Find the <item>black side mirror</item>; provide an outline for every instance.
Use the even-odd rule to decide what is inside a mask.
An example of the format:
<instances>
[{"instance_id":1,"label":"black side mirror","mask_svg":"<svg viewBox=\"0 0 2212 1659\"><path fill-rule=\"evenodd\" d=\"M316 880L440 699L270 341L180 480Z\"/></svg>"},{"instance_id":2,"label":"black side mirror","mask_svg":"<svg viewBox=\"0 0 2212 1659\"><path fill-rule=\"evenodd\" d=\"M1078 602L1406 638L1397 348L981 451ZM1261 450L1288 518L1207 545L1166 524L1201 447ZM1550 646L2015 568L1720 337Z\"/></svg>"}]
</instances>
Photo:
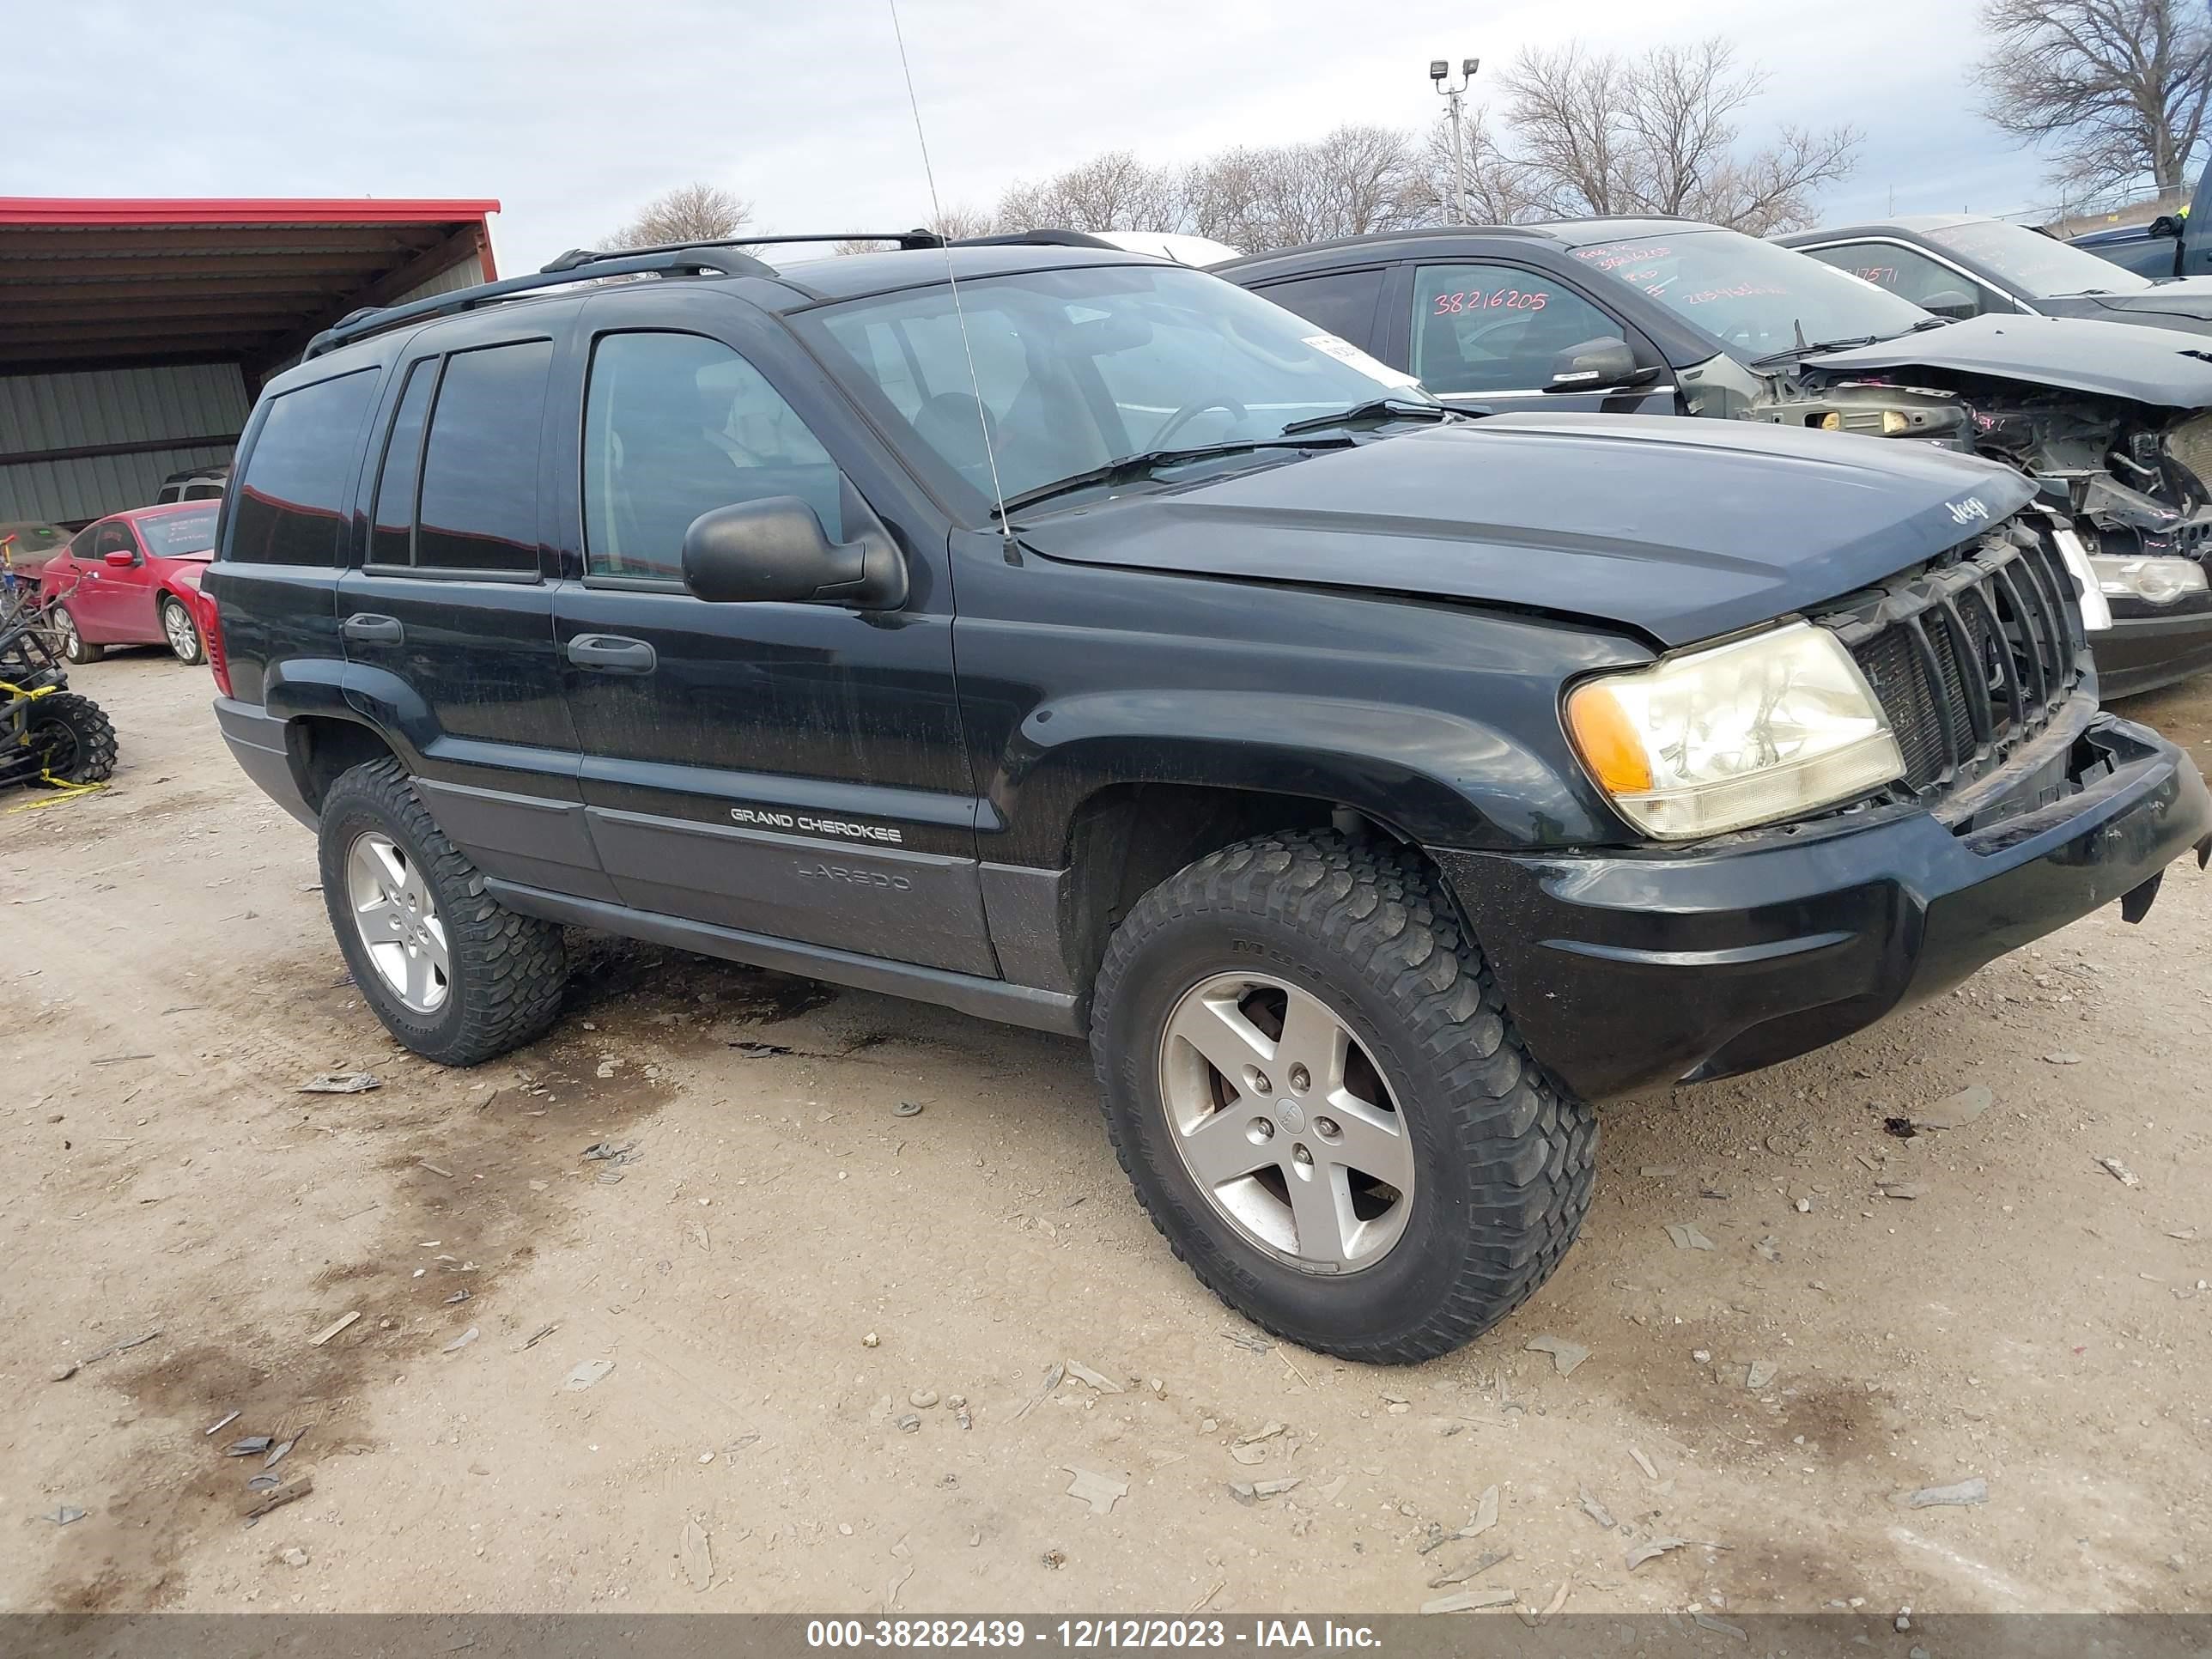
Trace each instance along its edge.
<instances>
[{"instance_id":1,"label":"black side mirror","mask_svg":"<svg viewBox=\"0 0 2212 1659\"><path fill-rule=\"evenodd\" d=\"M1554 359L1547 390L1553 392L1589 391L1636 383L1651 379L1656 371L1639 368L1635 354L1626 341L1617 337L1602 337L1581 343L1559 353Z\"/></svg>"},{"instance_id":2,"label":"black side mirror","mask_svg":"<svg viewBox=\"0 0 2212 1659\"><path fill-rule=\"evenodd\" d=\"M896 609L907 599L908 585L905 564L888 533L872 526L850 543L831 543L812 507L796 496L763 498L711 510L692 521L685 534L680 555L684 584L692 595L707 602L829 602L865 609ZM848 489L845 495L849 520L858 499Z\"/></svg>"},{"instance_id":3,"label":"black side mirror","mask_svg":"<svg viewBox=\"0 0 2212 1659\"><path fill-rule=\"evenodd\" d=\"M2148 234L2154 238L2180 238L2183 233L2183 222L2178 215L2166 214L2158 216L2152 221Z\"/></svg>"}]
</instances>

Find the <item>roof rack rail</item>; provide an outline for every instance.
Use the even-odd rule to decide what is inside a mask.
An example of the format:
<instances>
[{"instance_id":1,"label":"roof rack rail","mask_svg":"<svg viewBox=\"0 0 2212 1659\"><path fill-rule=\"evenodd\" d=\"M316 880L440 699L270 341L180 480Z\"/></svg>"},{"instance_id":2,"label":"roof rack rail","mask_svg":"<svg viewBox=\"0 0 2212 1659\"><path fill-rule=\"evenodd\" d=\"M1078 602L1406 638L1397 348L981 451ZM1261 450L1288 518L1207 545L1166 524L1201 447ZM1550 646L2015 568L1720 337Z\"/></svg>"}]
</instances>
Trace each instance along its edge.
<instances>
[{"instance_id":1,"label":"roof rack rail","mask_svg":"<svg viewBox=\"0 0 2212 1659\"><path fill-rule=\"evenodd\" d=\"M957 239L948 246L965 247L976 246L1036 245L1091 248L1118 252L1127 251L1097 235L1069 229L1047 228Z\"/></svg>"},{"instance_id":2,"label":"roof rack rail","mask_svg":"<svg viewBox=\"0 0 2212 1659\"><path fill-rule=\"evenodd\" d=\"M457 314L514 295L616 276L680 271L776 278L776 269L742 251L753 246L859 240L892 241L907 249L942 247L945 240L932 231L920 228L892 233L772 234L732 239L670 244L630 250L570 250L532 274L489 283L398 306L360 308L313 338L301 356L306 362L338 347L397 326Z\"/></svg>"},{"instance_id":3,"label":"roof rack rail","mask_svg":"<svg viewBox=\"0 0 2212 1659\"><path fill-rule=\"evenodd\" d=\"M859 241L890 241L908 251L944 246L944 239L932 231L920 228L905 231L880 233L844 232L814 234L766 234L719 240L669 243L626 250L598 251L580 249L570 250L540 269L547 274L573 270L589 264L642 254L672 252L706 248L743 249L758 246Z\"/></svg>"},{"instance_id":4,"label":"roof rack rail","mask_svg":"<svg viewBox=\"0 0 2212 1659\"><path fill-rule=\"evenodd\" d=\"M312 338L302 355L302 361L311 360L337 348L403 325L458 314L511 296L615 276L673 271L694 271L730 276L775 276L775 268L731 248L711 245L593 256L587 262L565 270L550 266L537 273L492 282L396 306L358 310Z\"/></svg>"}]
</instances>

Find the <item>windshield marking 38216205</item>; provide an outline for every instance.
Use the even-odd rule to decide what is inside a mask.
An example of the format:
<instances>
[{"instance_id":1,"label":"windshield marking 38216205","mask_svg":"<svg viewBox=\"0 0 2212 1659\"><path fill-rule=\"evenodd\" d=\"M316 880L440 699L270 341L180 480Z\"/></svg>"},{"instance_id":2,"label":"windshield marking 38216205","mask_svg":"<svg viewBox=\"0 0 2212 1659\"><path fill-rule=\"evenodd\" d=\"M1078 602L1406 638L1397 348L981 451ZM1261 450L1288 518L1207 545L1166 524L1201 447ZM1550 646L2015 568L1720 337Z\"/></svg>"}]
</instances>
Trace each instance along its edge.
<instances>
[{"instance_id":1,"label":"windshield marking 38216205","mask_svg":"<svg viewBox=\"0 0 2212 1659\"><path fill-rule=\"evenodd\" d=\"M994 480L1009 504L1137 477L1188 456L1270 453L1294 461L1309 445L1280 443L1287 433L1375 416L1377 402L1399 399L1415 415L1443 410L1412 378L1266 300L1210 275L1176 267L1128 264L1051 269L963 281L957 313L946 285L916 288L818 308L800 316L798 325L841 382L872 413L908 462L964 519L979 525L992 516Z\"/></svg>"}]
</instances>

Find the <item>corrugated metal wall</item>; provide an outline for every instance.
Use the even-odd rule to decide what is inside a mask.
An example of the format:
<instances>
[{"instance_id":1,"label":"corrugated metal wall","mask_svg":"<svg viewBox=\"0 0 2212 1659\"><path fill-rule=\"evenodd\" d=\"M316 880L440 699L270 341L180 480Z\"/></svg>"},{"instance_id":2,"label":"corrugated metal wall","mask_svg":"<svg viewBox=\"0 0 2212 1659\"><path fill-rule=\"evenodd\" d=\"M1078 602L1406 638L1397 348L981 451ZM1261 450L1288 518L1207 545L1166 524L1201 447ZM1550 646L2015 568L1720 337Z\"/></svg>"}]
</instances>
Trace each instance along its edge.
<instances>
[{"instance_id":1,"label":"corrugated metal wall","mask_svg":"<svg viewBox=\"0 0 2212 1659\"><path fill-rule=\"evenodd\" d=\"M235 364L211 364L0 376L0 454L234 434L241 429L251 406L242 372ZM163 448L120 455L24 462L0 467L0 520L80 520L152 501L162 479L173 471L228 459L232 446L227 445Z\"/></svg>"},{"instance_id":2,"label":"corrugated metal wall","mask_svg":"<svg viewBox=\"0 0 2212 1659\"><path fill-rule=\"evenodd\" d=\"M483 280L477 256L471 252L465 259L398 297L389 303L401 304L454 291L475 285Z\"/></svg>"}]
</instances>

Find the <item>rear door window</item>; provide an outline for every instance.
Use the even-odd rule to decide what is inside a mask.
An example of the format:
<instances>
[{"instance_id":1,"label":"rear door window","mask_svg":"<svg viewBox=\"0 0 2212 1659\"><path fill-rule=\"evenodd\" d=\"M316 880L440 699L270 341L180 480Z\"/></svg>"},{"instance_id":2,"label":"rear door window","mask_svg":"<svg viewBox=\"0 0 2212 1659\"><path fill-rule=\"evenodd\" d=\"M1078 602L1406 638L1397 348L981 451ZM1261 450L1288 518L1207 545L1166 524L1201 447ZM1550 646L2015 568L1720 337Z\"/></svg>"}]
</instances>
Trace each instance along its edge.
<instances>
[{"instance_id":1,"label":"rear door window","mask_svg":"<svg viewBox=\"0 0 2212 1659\"><path fill-rule=\"evenodd\" d=\"M362 369L272 398L240 477L228 557L243 562L335 567L340 561L340 533L358 463L361 431L377 383L376 370Z\"/></svg>"},{"instance_id":2,"label":"rear door window","mask_svg":"<svg viewBox=\"0 0 2212 1659\"><path fill-rule=\"evenodd\" d=\"M1378 267L1369 270L1330 273L1273 283L1255 289L1260 295L1309 319L1332 335L1370 352L1376 350L1376 322L1386 268Z\"/></svg>"},{"instance_id":3,"label":"rear door window","mask_svg":"<svg viewBox=\"0 0 2212 1659\"><path fill-rule=\"evenodd\" d=\"M1422 266L1414 283L1411 368L1428 390L1441 394L1541 391L1548 385L1555 360L1563 351L1600 337L1624 337L1623 326L1574 291L1542 273L1502 264Z\"/></svg>"},{"instance_id":4,"label":"rear door window","mask_svg":"<svg viewBox=\"0 0 2212 1659\"><path fill-rule=\"evenodd\" d=\"M422 568L524 573L539 571L538 482L541 430L552 350L550 342L538 340L457 352L447 359L435 400L422 464L414 562Z\"/></svg>"}]
</instances>

